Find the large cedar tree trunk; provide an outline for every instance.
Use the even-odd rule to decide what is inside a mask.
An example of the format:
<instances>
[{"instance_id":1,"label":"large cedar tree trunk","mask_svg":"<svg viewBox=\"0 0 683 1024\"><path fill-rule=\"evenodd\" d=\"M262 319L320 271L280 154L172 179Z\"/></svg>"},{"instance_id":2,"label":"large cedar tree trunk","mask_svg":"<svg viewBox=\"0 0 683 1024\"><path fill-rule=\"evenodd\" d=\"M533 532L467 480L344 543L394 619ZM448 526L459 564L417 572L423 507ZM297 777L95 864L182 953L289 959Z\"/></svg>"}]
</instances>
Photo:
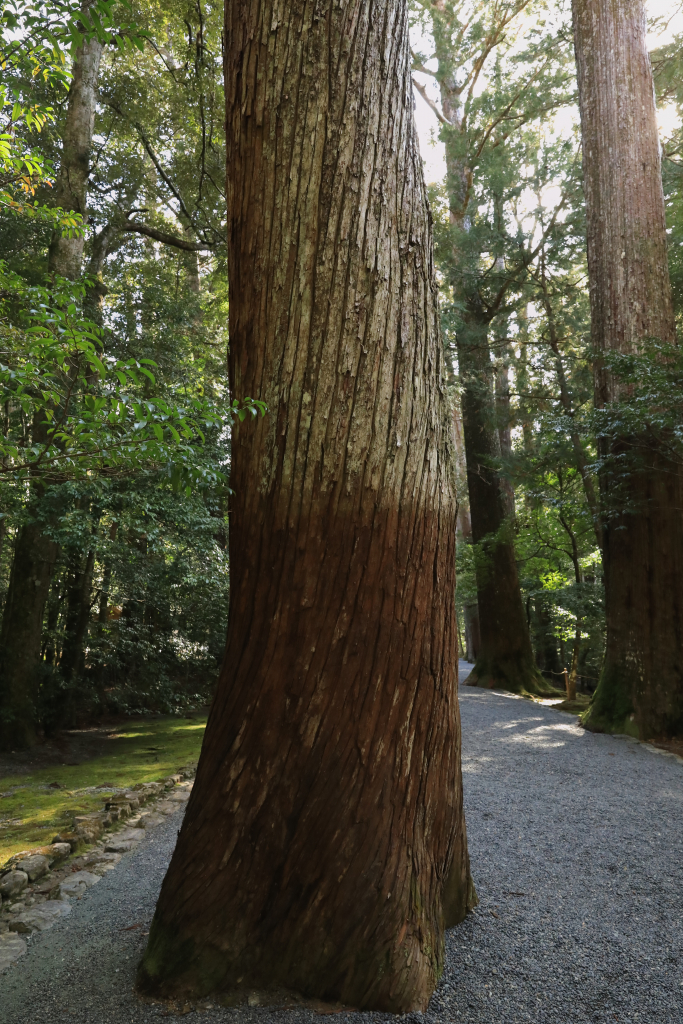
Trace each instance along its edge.
<instances>
[{"instance_id":1,"label":"large cedar tree trunk","mask_svg":"<svg viewBox=\"0 0 683 1024\"><path fill-rule=\"evenodd\" d=\"M230 283L230 376L233 393L267 401L268 415L237 426L232 441L231 607L225 660L185 821L161 892L138 982L145 992L170 995L231 991L290 989L311 997L396 1012L425 1008L443 967L444 927L461 920L472 897L462 805L455 602L455 502L451 424L441 380L442 351L432 259L432 242L410 90L407 2L227 0L225 37Z\"/></svg>"},{"instance_id":2,"label":"large cedar tree trunk","mask_svg":"<svg viewBox=\"0 0 683 1024\"><path fill-rule=\"evenodd\" d=\"M674 342L675 334L667 260L664 205L652 75L647 51L645 14L640 0L574 0L573 10L582 128L593 346L600 351L637 352L644 339ZM632 732L643 738L683 734L683 471L654 448L620 485L625 510L608 516L604 529L607 638L605 663L587 722L591 729ZM620 383L598 363L596 374L596 404L601 407L620 402ZM616 439L613 454L639 448L640 438ZM603 494L614 490L609 468L602 477Z\"/></svg>"},{"instance_id":3,"label":"large cedar tree trunk","mask_svg":"<svg viewBox=\"0 0 683 1024\"><path fill-rule=\"evenodd\" d=\"M58 553L58 547L43 528L37 510L45 491L45 485L37 480L32 483L29 510L30 521L20 529L16 540L9 589L4 609L0 637L0 749L27 747L35 742L42 626L45 605L49 591L50 578ZM85 214L90 153L94 126L96 95L95 87L102 48L99 42L94 39L86 42L76 52L63 138L60 171L55 192L55 205ZM64 237L56 231L50 246L48 268L50 273L73 279L80 277L84 237ZM37 445L47 439L45 416L34 416L31 441Z\"/></svg>"}]
</instances>

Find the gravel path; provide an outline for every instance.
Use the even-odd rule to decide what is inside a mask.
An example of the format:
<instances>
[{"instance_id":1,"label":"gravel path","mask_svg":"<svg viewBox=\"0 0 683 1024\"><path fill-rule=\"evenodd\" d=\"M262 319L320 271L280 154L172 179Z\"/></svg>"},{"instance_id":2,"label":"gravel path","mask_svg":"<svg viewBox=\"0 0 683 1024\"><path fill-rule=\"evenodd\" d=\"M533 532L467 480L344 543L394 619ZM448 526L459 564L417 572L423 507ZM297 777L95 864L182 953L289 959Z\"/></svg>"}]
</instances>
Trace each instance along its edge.
<instances>
[{"instance_id":1,"label":"gravel path","mask_svg":"<svg viewBox=\"0 0 683 1024\"><path fill-rule=\"evenodd\" d=\"M581 1024L587 1022L678 1024L683 1020L683 763L626 739L586 734L571 717L515 697L463 687L461 693L464 780L470 852L481 905L463 924L448 933L446 971L428 1012L402 1018L416 1022L458 1021L485 1024L532 1021L536 1024ZM0 1023L5 1024L54 1024L142 1024L170 1014L164 1006L138 1002L131 989L144 938L180 820L178 813L158 828L97 885L73 903L73 913L49 931L31 938L27 955L0 977ZM232 1010L216 1008L193 1011L190 1017L234 1024L301 1024L318 1019L309 1011L274 1011L255 1007ZM394 1019L381 1014L340 1013L336 1019L345 1024L367 1024Z\"/></svg>"}]
</instances>

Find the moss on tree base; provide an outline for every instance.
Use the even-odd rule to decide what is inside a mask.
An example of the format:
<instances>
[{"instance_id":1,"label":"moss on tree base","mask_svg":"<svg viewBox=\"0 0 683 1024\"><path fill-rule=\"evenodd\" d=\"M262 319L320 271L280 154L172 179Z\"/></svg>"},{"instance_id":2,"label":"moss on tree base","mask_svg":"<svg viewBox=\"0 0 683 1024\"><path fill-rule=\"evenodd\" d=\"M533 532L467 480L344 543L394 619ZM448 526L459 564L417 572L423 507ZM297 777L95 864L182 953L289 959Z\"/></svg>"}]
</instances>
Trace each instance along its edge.
<instances>
[{"instance_id":1,"label":"moss on tree base","mask_svg":"<svg viewBox=\"0 0 683 1024\"><path fill-rule=\"evenodd\" d=\"M614 670L604 669L601 674L597 688L590 706L580 717L581 724L591 732L625 734L642 739L635 717L635 710L628 688L624 683L620 673Z\"/></svg>"}]
</instances>

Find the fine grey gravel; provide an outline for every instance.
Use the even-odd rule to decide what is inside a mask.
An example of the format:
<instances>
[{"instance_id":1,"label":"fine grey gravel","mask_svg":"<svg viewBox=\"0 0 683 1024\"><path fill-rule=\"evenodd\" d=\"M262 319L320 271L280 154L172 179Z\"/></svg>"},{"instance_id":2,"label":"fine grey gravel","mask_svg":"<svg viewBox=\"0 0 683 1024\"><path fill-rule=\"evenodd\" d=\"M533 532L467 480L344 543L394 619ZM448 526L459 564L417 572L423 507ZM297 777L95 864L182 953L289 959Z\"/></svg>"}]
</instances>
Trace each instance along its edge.
<instances>
[{"instance_id":1,"label":"fine grey gravel","mask_svg":"<svg viewBox=\"0 0 683 1024\"><path fill-rule=\"evenodd\" d=\"M426 1014L410 1013L401 1019L428 1024L439 1022L575 1024L586 1022L680 1024L683 1020L683 763L624 738L586 734L573 717L525 700L463 686L461 692L465 797L471 859L480 902L476 912L447 935L447 967ZM73 912L49 931L29 938L29 951L0 977L0 1023L5 1024L142 1024L170 1014L167 1006L139 1002L131 988L158 891L180 822L180 807L124 857L119 866L72 903ZM317 1019L312 1010L233 1009L190 1009L187 1017L234 1024L301 1024ZM341 1012L335 1018L342 1024L369 1024L393 1019L385 1014Z\"/></svg>"}]
</instances>

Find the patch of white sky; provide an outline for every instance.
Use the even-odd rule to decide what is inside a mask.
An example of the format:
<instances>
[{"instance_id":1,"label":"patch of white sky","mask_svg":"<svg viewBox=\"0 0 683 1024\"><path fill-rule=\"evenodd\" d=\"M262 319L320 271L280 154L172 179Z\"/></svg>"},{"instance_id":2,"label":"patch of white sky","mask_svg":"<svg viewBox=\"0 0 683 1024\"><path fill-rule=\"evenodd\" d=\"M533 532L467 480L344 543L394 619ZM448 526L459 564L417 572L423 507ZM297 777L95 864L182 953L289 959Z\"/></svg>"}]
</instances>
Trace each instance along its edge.
<instances>
[{"instance_id":1,"label":"patch of white sky","mask_svg":"<svg viewBox=\"0 0 683 1024\"><path fill-rule=\"evenodd\" d=\"M440 124L434 112L415 89L415 116L427 184L438 184L444 181L446 174L444 143L439 139ZM648 48L652 50L670 42L677 36L683 35L683 0L647 0L646 7L649 25ZM681 124L674 104L670 104L658 110L658 121L662 138L666 140ZM578 112L574 107L557 112L552 127L552 133L557 136L573 132L578 120ZM411 40L414 50L423 54L431 53L431 39L418 28L414 28L411 34ZM416 74L416 77L425 88L431 99L439 106L439 94L437 82L429 76ZM560 200L561 186L549 185L544 191L543 204L549 208ZM527 23L520 17L519 23L520 37L524 36L533 22L530 18ZM431 60L424 65L431 70L436 71L436 60ZM482 76L478 87L479 91L485 87L486 77ZM535 196L529 205L535 205Z\"/></svg>"}]
</instances>

